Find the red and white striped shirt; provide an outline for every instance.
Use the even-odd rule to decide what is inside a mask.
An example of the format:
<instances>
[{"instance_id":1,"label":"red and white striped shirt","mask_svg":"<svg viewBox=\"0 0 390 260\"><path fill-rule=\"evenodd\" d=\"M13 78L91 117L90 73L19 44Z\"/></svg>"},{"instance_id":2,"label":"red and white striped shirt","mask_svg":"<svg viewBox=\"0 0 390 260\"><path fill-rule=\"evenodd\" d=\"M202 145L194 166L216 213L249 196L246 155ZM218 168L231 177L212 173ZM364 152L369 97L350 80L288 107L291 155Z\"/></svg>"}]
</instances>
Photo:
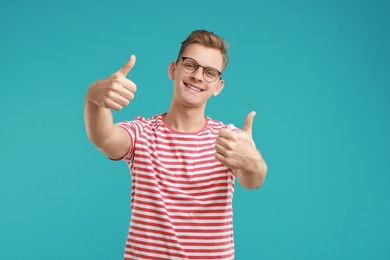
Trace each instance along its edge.
<instances>
[{"instance_id":1,"label":"red and white striped shirt","mask_svg":"<svg viewBox=\"0 0 390 260\"><path fill-rule=\"evenodd\" d=\"M129 166L132 178L131 207L131 214L130 226L125 249L124 260L135 259L169 260L174 259L200 259L204 260L219 259L234 259L234 250L232 201L235 176L232 170L220 163L214 158L216 138L220 129L225 128L230 128L234 131L240 131L235 126L224 124L206 117L206 123L201 131L194 133L186 133L178 132L165 126L162 113L149 119L138 117L133 121L117 124L127 131L131 139L131 148L123 159Z\"/></svg>"}]
</instances>

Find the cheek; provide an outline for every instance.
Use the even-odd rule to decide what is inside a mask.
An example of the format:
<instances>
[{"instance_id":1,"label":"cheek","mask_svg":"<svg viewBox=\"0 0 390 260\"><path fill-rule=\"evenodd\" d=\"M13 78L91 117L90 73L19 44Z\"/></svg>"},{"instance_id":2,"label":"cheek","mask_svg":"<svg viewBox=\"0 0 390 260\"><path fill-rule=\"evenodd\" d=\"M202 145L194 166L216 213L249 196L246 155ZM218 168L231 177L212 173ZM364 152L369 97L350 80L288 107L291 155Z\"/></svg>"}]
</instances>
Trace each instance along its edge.
<instances>
[{"instance_id":1,"label":"cheek","mask_svg":"<svg viewBox=\"0 0 390 260\"><path fill-rule=\"evenodd\" d=\"M182 77L182 75L180 71L181 70L174 70L173 75L173 77L175 81L179 81Z\"/></svg>"}]
</instances>

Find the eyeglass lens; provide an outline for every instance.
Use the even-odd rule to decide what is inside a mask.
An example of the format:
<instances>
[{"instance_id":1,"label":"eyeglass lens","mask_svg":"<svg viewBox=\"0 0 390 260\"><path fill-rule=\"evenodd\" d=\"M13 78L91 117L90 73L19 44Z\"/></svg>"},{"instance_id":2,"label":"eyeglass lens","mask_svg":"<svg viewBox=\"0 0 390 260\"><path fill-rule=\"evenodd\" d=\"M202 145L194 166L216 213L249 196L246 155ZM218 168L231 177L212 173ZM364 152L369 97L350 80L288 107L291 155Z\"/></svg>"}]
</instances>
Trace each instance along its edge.
<instances>
[{"instance_id":1,"label":"eyeglass lens","mask_svg":"<svg viewBox=\"0 0 390 260\"><path fill-rule=\"evenodd\" d=\"M188 73L193 73L200 67L204 68L203 69L203 76L206 81L211 82L215 81L218 77L220 73L219 72L217 69L210 67L204 67L198 64L197 61L191 58L184 58L183 56L183 69Z\"/></svg>"}]
</instances>

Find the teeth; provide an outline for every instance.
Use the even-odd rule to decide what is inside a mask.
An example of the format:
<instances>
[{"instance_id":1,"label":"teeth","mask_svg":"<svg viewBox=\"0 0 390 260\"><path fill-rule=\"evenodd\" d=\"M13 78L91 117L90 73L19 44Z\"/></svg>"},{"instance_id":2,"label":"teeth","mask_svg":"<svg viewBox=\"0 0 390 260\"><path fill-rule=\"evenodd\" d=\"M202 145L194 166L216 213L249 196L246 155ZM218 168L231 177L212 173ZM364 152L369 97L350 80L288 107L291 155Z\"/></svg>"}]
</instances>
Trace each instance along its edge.
<instances>
[{"instance_id":1,"label":"teeth","mask_svg":"<svg viewBox=\"0 0 390 260\"><path fill-rule=\"evenodd\" d=\"M188 85L186 86L195 91L201 92L202 90L198 88L194 87L190 85Z\"/></svg>"}]
</instances>

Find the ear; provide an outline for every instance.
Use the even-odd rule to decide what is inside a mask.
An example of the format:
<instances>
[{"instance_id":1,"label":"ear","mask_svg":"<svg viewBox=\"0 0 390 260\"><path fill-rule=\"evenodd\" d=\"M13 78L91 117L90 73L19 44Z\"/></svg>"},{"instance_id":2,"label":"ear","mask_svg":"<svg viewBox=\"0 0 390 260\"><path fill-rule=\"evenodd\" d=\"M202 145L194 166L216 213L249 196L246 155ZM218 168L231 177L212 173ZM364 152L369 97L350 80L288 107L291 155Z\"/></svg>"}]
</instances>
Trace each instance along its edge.
<instances>
[{"instance_id":1,"label":"ear","mask_svg":"<svg viewBox=\"0 0 390 260\"><path fill-rule=\"evenodd\" d=\"M213 96L217 96L222 90L224 86L224 79L223 81L222 79L218 81L217 86L214 91L213 94Z\"/></svg>"},{"instance_id":2,"label":"ear","mask_svg":"<svg viewBox=\"0 0 390 260\"><path fill-rule=\"evenodd\" d=\"M172 80L174 80L174 73L176 68L176 64L175 62L171 62L168 67L168 77Z\"/></svg>"}]
</instances>

